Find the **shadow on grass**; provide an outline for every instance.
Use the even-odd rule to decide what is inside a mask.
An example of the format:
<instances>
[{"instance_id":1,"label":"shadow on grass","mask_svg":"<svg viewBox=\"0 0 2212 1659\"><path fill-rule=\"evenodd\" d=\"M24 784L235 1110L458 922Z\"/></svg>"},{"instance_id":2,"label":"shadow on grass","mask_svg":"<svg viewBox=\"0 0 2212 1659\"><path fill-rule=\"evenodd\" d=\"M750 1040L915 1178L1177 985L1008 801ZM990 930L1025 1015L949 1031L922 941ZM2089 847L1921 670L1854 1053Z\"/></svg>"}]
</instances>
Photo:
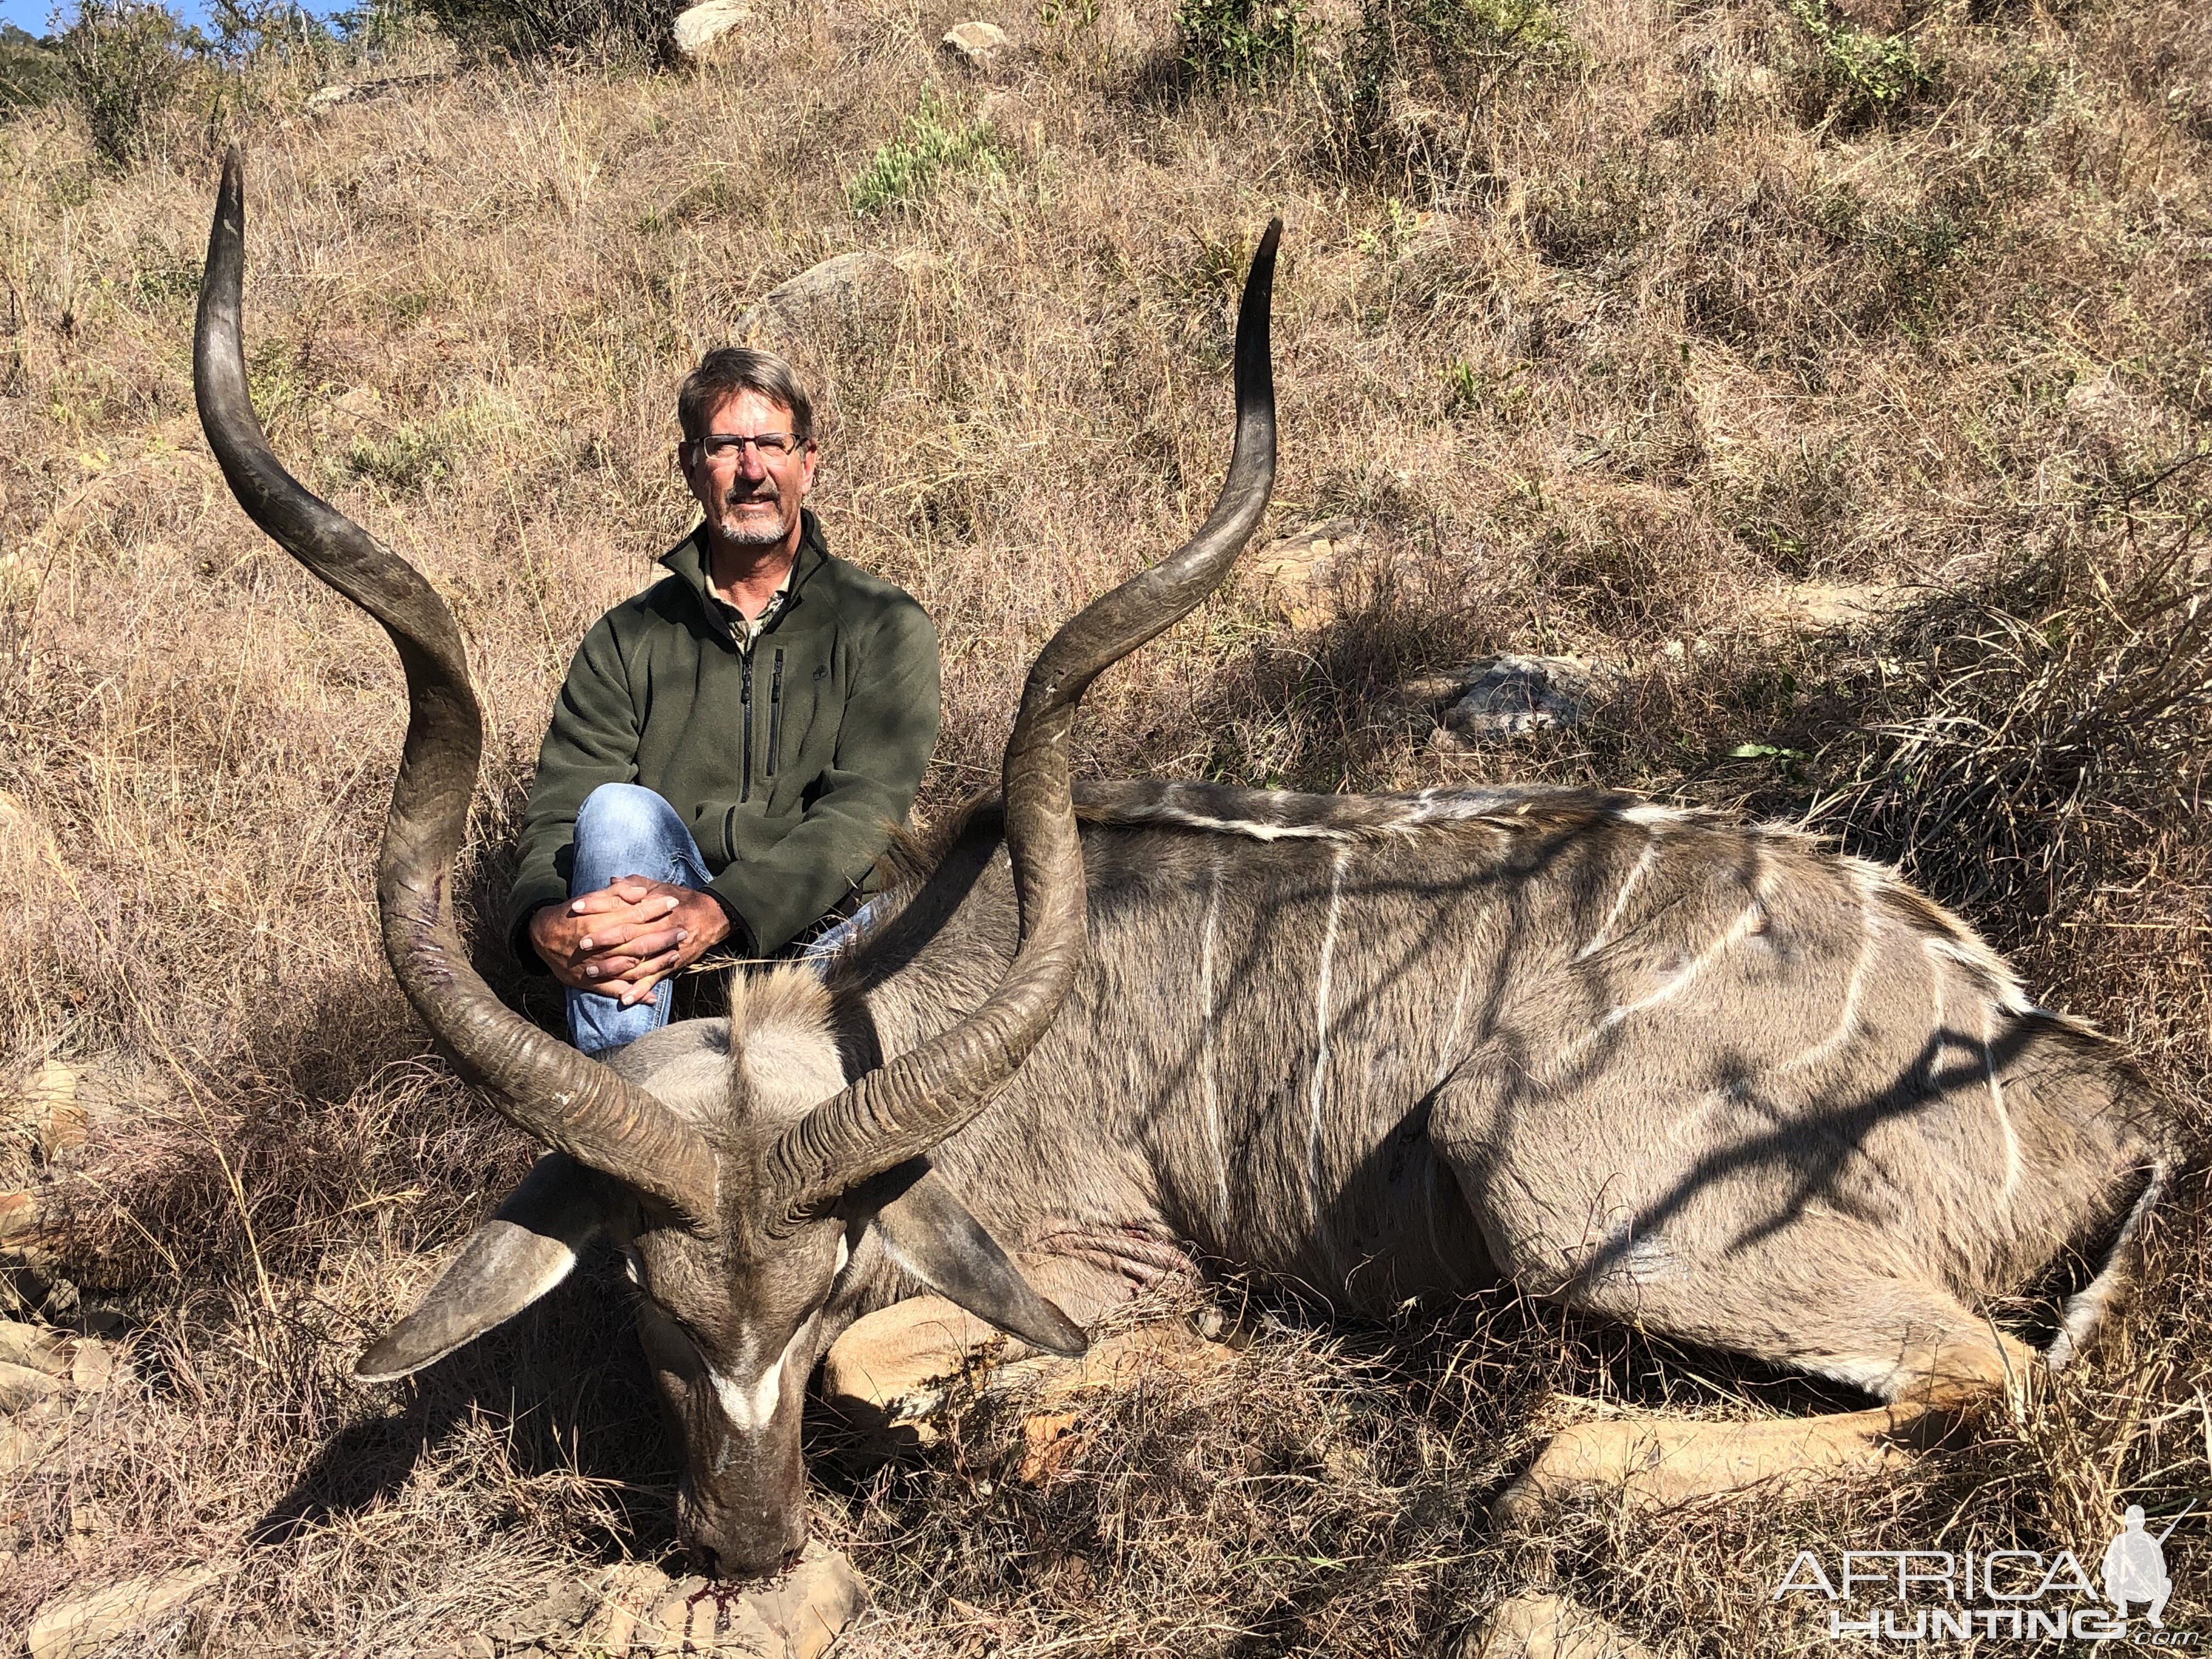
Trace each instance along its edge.
<instances>
[{"instance_id":1,"label":"shadow on grass","mask_svg":"<svg viewBox=\"0 0 2212 1659\"><path fill-rule=\"evenodd\" d=\"M249 1536L258 1546L282 1546L356 1514L408 1501L407 1490L427 1468L441 1486L475 1486L493 1494L506 1512L567 1503L590 1547L608 1560L658 1557L673 1546L678 1449L661 1417L656 1392L617 1292L617 1276L605 1262L592 1262L523 1314L410 1378L374 1393L397 1399L398 1410L361 1418L331 1437L294 1483L254 1523Z\"/></svg>"}]
</instances>

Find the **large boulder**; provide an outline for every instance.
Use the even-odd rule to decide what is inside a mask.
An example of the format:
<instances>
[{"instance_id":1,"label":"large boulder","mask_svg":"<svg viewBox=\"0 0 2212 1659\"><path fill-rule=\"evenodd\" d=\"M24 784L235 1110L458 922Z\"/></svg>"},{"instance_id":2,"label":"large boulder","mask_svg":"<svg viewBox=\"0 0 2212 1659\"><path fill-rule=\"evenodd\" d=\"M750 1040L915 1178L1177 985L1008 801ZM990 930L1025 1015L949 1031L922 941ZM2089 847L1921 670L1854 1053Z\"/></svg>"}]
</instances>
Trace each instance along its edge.
<instances>
[{"instance_id":1,"label":"large boulder","mask_svg":"<svg viewBox=\"0 0 2212 1659\"><path fill-rule=\"evenodd\" d=\"M941 39L941 47L951 56L977 70L988 69L1006 51L1010 42L1005 29L988 21L972 21L955 23Z\"/></svg>"},{"instance_id":2,"label":"large boulder","mask_svg":"<svg viewBox=\"0 0 2212 1659\"><path fill-rule=\"evenodd\" d=\"M1540 732L1571 729L1583 723L1596 697L1596 677L1590 665L1579 658L1504 653L1477 660L1462 672L1457 690L1442 716L1439 738L1481 742L1503 740ZM1437 747L1458 746L1451 741L1442 741Z\"/></svg>"},{"instance_id":3,"label":"large boulder","mask_svg":"<svg viewBox=\"0 0 2212 1659\"><path fill-rule=\"evenodd\" d=\"M912 279L898 260L872 251L858 250L833 256L775 287L740 319L739 332L745 338L775 343L794 336L805 337L870 332L894 319L909 295Z\"/></svg>"},{"instance_id":4,"label":"large boulder","mask_svg":"<svg viewBox=\"0 0 2212 1659\"><path fill-rule=\"evenodd\" d=\"M672 37L677 52L686 59L702 60L716 56L732 44L732 38L754 15L749 0L704 0L678 13L672 26Z\"/></svg>"}]
</instances>

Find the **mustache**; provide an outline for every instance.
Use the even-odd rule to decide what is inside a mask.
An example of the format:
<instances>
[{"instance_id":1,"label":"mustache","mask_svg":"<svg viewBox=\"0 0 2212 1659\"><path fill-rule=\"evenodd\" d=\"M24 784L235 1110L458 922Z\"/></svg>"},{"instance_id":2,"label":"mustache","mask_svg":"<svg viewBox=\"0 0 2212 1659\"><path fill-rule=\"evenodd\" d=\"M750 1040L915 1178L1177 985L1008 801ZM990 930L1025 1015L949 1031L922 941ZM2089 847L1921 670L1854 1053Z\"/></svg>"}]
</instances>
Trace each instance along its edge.
<instances>
[{"instance_id":1,"label":"mustache","mask_svg":"<svg viewBox=\"0 0 2212 1659\"><path fill-rule=\"evenodd\" d=\"M723 499L724 506L732 506L752 501L774 501L778 499L776 492L771 489L754 490L741 490L733 485L726 490Z\"/></svg>"}]
</instances>

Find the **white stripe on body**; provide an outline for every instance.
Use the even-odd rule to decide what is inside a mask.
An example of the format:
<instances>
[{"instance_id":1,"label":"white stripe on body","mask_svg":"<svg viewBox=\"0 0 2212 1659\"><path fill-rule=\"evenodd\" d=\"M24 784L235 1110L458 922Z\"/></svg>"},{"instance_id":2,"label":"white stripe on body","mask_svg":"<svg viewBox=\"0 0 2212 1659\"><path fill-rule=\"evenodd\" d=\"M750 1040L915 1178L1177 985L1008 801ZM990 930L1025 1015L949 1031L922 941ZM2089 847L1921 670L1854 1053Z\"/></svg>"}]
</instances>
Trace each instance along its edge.
<instances>
[{"instance_id":1,"label":"white stripe on body","mask_svg":"<svg viewBox=\"0 0 2212 1659\"><path fill-rule=\"evenodd\" d=\"M1340 918L1341 879L1351 850L1346 847L1339 848L1332 865L1329 902L1320 958L1316 1000L1317 1047L1310 1092L1309 1172L1308 1188L1310 1223L1319 1224L1322 1180L1321 1134L1329 1062L1328 1011L1334 948Z\"/></svg>"},{"instance_id":2,"label":"white stripe on body","mask_svg":"<svg viewBox=\"0 0 2212 1659\"><path fill-rule=\"evenodd\" d=\"M1624 881L1600 927L1576 957L1577 961L1585 960L1608 942L1630 896L1655 860L1659 846L1658 838L1655 836L1648 838L1638 859Z\"/></svg>"},{"instance_id":3,"label":"white stripe on body","mask_svg":"<svg viewBox=\"0 0 2212 1659\"><path fill-rule=\"evenodd\" d=\"M1209 870L1209 899L1202 937L1200 963L1202 1011L1202 1067L1205 1108L1216 1182L1216 1223L1220 1243L1225 1246L1230 1201L1216 1069L1217 1025L1218 1016L1214 988L1215 954L1220 893L1220 856L1218 851Z\"/></svg>"}]
</instances>

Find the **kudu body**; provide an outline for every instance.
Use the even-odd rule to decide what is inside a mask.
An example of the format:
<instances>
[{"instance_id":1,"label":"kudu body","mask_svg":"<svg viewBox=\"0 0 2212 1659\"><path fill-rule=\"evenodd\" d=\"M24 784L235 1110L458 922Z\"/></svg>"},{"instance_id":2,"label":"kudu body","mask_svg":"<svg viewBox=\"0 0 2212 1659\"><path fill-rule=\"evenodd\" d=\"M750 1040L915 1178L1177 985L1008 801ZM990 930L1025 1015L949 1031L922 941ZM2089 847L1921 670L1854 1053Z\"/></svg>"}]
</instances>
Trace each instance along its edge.
<instances>
[{"instance_id":1,"label":"kudu body","mask_svg":"<svg viewBox=\"0 0 2212 1659\"><path fill-rule=\"evenodd\" d=\"M2069 1249L2110 1246L2106 1267L2068 1303L2049 1358L2062 1359L2092 1328L2160 1186L2160 1131L2148 1091L2112 1044L2028 1003L2008 972L1965 927L1888 872L1824 852L1807 839L1598 794L1533 788L1328 799L1172 783L1104 786L1073 805L1065 762L1068 718L1091 676L1198 603L1256 526L1273 465L1266 318L1274 233L1261 244L1238 323L1238 442L1221 502L1190 546L1088 609L1040 657L1007 749L1006 802L978 809L823 961L735 981L731 1018L673 1024L594 1066L497 1007L455 948L442 893L473 778L474 708L445 610L403 564L282 475L246 406L238 342L239 163L219 201L198 343L203 418L242 502L291 551L383 619L407 660L415 714L379 884L396 972L428 1021L506 1113L556 1148L359 1370L376 1379L426 1365L543 1295L595 1237L620 1249L640 1289L640 1334L686 1443L683 1526L732 1574L769 1568L804 1535L799 1422L808 1376L842 1334L928 1291L1034 1347L1079 1352L1087 1320L1166 1272L1220 1264L1290 1283L1347 1310L1378 1312L1506 1279L1572 1305L1856 1384L1884 1406L1788 1425L1597 1424L1557 1437L1510 1496L1533 1501L1583 1480L1706 1491L1807 1467L1878 1462L1914 1417L1969 1404L2034 1357L1975 1306L2033 1280Z\"/></svg>"}]
</instances>

